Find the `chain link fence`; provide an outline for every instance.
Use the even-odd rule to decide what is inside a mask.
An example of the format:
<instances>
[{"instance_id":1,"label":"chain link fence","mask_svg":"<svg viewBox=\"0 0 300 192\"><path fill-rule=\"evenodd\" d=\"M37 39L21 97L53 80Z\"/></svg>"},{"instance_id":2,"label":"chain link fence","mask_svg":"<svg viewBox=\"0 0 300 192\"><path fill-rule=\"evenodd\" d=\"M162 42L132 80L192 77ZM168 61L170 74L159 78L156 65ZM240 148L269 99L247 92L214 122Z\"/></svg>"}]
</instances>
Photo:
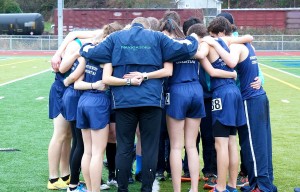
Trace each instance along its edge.
<instances>
[{"instance_id":1,"label":"chain link fence","mask_svg":"<svg viewBox=\"0 0 300 192\"><path fill-rule=\"evenodd\" d=\"M16 36L0 35L0 51L7 50L18 50L22 51L31 50L42 50L40 51L56 50L58 47L58 37L54 35L50 35L44 36L46 35L36 36ZM300 51L300 35L253 35L254 39L253 44L256 50L273 51Z\"/></svg>"}]
</instances>

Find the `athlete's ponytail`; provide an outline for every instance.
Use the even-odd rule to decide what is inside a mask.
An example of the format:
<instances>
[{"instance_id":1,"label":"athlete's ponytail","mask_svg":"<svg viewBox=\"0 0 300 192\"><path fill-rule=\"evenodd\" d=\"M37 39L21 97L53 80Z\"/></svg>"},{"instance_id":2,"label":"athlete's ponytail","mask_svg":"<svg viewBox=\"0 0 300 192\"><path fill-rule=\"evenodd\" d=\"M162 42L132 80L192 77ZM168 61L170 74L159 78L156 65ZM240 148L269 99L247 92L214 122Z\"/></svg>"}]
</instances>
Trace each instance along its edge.
<instances>
[{"instance_id":1,"label":"athlete's ponytail","mask_svg":"<svg viewBox=\"0 0 300 192\"><path fill-rule=\"evenodd\" d=\"M176 37L174 38L185 38L185 36L178 25L177 24L173 19L168 19L164 21L163 22L161 26L160 31L166 31L170 34L172 34Z\"/></svg>"}]
</instances>

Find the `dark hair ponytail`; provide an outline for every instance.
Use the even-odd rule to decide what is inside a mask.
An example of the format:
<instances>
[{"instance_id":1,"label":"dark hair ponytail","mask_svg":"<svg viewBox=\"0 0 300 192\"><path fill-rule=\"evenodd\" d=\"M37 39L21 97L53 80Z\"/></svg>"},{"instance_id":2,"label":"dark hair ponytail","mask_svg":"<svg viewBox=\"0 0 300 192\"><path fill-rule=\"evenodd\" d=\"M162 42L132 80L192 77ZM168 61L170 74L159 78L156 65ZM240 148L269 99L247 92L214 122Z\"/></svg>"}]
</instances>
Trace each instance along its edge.
<instances>
[{"instance_id":1,"label":"dark hair ponytail","mask_svg":"<svg viewBox=\"0 0 300 192\"><path fill-rule=\"evenodd\" d=\"M166 31L170 33L171 34L175 35L176 38L184 38L185 36L178 25L177 24L173 19L168 19L164 21L161 26L160 31Z\"/></svg>"}]
</instances>

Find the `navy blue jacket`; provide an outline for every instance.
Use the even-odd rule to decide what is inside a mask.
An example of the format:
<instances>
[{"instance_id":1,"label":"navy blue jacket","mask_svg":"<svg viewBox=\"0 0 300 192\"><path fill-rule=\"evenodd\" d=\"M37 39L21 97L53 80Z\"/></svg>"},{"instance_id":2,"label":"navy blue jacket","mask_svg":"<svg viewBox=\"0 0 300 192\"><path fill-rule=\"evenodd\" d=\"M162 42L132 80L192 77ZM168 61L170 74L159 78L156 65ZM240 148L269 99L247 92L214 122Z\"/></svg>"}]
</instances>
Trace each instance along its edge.
<instances>
[{"instance_id":1,"label":"navy blue jacket","mask_svg":"<svg viewBox=\"0 0 300 192\"><path fill-rule=\"evenodd\" d=\"M83 46L80 51L81 56L99 63L112 63L113 69L113 76L120 78L122 78L124 74L134 71L145 72L151 72L162 68L162 63L165 61L177 61L189 59L194 56L198 47L198 43L196 39L192 37L187 37L187 39L181 41L172 39L162 33L146 29L140 24L136 23L129 29L116 32L110 35L101 43L96 46ZM146 106L152 106L163 107L163 94L162 79L150 79L150 80L142 82L141 86L116 86L111 87L113 103L113 108L124 108Z\"/></svg>"}]
</instances>

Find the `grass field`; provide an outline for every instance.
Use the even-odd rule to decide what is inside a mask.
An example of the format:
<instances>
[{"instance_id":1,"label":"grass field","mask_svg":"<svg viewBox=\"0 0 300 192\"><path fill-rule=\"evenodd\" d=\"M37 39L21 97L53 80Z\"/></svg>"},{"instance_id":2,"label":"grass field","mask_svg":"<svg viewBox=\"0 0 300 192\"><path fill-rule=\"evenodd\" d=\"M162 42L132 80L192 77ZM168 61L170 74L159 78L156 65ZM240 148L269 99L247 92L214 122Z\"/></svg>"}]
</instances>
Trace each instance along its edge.
<instances>
[{"instance_id":1,"label":"grass field","mask_svg":"<svg viewBox=\"0 0 300 192\"><path fill-rule=\"evenodd\" d=\"M9 152L0 152L0 192L47 191L46 186L48 175L47 149L53 130L52 121L48 119L48 95L50 87L53 81L54 75L49 69L49 57L8 57L0 56L0 148L14 148L21 151ZM259 57L260 66L265 76L265 83L264 87L267 92L270 101L273 142L273 162L275 177L275 182L280 192L292 192L293 188L300 185L300 152L297 150L300 145L300 106L300 57L273 57ZM172 190L172 185L170 181L160 183L161 191L167 192ZM130 191L139 191L140 184L135 184L130 186ZM189 187L189 183L184 183L182 191L186 191ZM203 181L199 183L199 191L202 191ZM109 191L116 191L115 187ZM201 160L200 166L203 165Z\"/></svg>"}]
</instances>

